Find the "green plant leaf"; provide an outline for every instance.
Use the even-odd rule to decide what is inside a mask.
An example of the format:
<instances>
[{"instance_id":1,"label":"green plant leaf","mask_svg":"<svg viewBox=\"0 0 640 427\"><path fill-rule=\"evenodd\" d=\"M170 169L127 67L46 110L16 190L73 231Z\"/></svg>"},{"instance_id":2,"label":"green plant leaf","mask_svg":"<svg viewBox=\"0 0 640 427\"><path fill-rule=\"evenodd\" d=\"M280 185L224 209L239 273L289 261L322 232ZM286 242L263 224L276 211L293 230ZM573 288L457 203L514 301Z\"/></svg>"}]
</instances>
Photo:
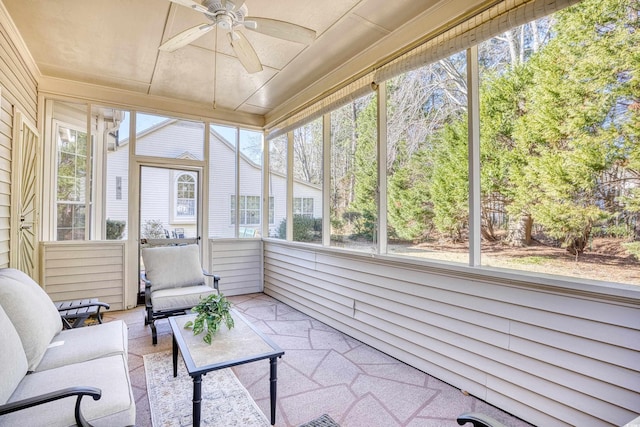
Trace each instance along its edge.
<instances>
[{"instance_id":1,"label":"green plant leaf","mask_svg":"<svg viewBox=\"0 0 640 427\"><path fill-rule=\"evenodd\" d=\"M231 330L234 326L234 322L230 313L231 303L221 294L212 294L200 301L192 310L197 314L194 320L186 322L184 327L187 329L192 328L195 336L206 331L203 337L203 341L210 345L217 332L220 330L220 324L224 321L226 327Z\"/></svg>"}]
</instances>

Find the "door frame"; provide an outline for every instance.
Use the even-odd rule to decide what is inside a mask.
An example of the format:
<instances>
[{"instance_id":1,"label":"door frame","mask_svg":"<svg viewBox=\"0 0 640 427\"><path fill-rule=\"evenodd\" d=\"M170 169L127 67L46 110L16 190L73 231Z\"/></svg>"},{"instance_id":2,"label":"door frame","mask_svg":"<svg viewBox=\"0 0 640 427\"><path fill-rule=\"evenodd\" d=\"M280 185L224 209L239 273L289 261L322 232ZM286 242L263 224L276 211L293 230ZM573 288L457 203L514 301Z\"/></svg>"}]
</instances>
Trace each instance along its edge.
<instances>
[{"instance_id":1,"label":"door frame","mask_svg":"<svg viewBox=\"0 0 640 427\"><path fill-rule=\"evenodd\" d=\"M22 158L25 152L25 126L34 137L31 141L36 145L28 149L34 155L34 163L33 172L35 176L33 193L34 192L33 208L34 207L32 230L33 240L32 264L30 271L24 271L39 283L40 277L39 245L40 219L41 181L42 177L41 170L42 157L41 152L41 138L36 126L28 120L26 116L18 109L14 107L12 146L11 191L10 201L11 205L10 230L10 254L9 267L20 269L23 265L21 258L20 243L21 217L23 181L24 163Z\"/></svg>"},{"instance_id":2,"label":"door frame","mask_svg":"<svg viewBox=\"0 0 640 427\"><path fill-rule=\"evenodd\" d=\"M135 283L139 283L140 278L141 240L140 236L141 228L141 189L142 171L144 167L192 172L197 176L197 196L196 226L197 234L200 238L200 253L203 265L208 258L208 210L204 198L208 190L206 175L206 168L203 161L184 160L180 159L154 158L145 157L135 159L131 162L129 186L129 216L128 223L132 225L129 229L128 239L129 247L128 265L132 267L130 271L135 272ZM127 293L130 301L137 301L139 286L131 287ZM135 290L135 299L131 299Z\"/></svg>"}]
</instances>

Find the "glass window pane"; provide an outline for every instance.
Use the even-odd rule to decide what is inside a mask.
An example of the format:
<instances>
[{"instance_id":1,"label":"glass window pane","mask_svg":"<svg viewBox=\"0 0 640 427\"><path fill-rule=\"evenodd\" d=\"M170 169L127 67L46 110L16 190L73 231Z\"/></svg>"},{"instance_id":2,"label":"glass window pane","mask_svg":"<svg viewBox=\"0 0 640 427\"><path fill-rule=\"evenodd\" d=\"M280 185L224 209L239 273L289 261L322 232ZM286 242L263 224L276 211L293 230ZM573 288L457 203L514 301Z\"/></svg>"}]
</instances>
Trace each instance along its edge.
<instances>
[{"instance_id":1,"label":"glass window pane","mask_svg":"<svg viewBox=\"0 0 640 427\"><path fill-rule=\"evenodd\" d=\"M197 191L196 186L196 178L192 173L189 172L185 173L180 173L176 179L175 202L174 222L178 223L191 222L195 222L197 213L196 198Z\"/></svg>"},{"instance_id":2,"label":"glass window pane","mask_svg":"<svg viewBox=\"0 0 640 427\"><path fill-rule=\"evenodd\" d=\"M87 190L90 182L87 173L89 163L93 159L87 155L90 151L86 129L87 125L87 106L83 104L77 104L55 101L51 112L54 129L54 138L56 174L55 181L51 183L56 204L55 233L54 238L58 240L69 240L89 238L88 230L85 230L85 210L83 205L79 209L80 204L84 204L91 195Z\"/></svg>"}]
</instances>

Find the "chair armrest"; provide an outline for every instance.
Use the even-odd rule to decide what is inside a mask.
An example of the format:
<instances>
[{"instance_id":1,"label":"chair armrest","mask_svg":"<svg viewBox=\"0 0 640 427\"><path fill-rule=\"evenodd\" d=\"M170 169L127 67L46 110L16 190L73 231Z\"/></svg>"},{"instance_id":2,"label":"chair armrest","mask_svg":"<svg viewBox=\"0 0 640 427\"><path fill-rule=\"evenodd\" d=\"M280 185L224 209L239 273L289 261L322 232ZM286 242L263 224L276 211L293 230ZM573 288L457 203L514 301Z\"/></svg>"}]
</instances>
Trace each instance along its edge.
<instances>
[{"instance_id":1,"label":"chair armrest","mask_svg":"<svg viewBox=\"0 0 640 427\"><path fill-rule=\"evenodd\" d=\"M208 277L212 277L215 281L219 281L221 278L220 276L212 273L206 272L208 271L203 270L203 274Z\"/></svg>"},{"instance_id":2,"label":"chair armrest","mask_svg":"<svg viewBox=\"0 0 640 427\"><path fill-rule=\"evenodd\" d=\"M142 272L141 274L140 272L140 279L145 283L145 287L151 287L151 283L146 277L146 273Z\"/></svg>"},{"instance_id":3,"label":"chair armrest","mask_svg":"<svg viewBox=\"0 0 640 427\"><path fill-rule=\"evenodd\" d=\"M18 401L0 405L0 415L6 414L29 408L46 403L73 396L77 396L74 414L77 426L92 427L84 418L80 410L81 399L86 395L90 396L96 401L101 398L101 390L94 387L69 387Z\"/></svg>"},{"instance_id":4,"label":"chair armrest","mask_svg":"<svg viewBox=\"0 0 640 427\"><path fill-rule=\"evenodd\" d=\"M221 278L220 276L212 273L210 273L203 269L203 274L208 277L212 277L214 282L214 289L218 290L219 292L219 282Z\"/></svg>"},{"instance_id":5,"label":"chair armrest","mask_svg":"<svg viewBox=\"0 0 640 427\"><path fill-rule=\"evenodd\" d=\"M459 416L457 420L458 425L462 426L468 422L472 423L473 427L506 427L505 425L496 420L489 416L480 413L473 412L469 413L465 413Z\"/></svg>"}]
</instances>

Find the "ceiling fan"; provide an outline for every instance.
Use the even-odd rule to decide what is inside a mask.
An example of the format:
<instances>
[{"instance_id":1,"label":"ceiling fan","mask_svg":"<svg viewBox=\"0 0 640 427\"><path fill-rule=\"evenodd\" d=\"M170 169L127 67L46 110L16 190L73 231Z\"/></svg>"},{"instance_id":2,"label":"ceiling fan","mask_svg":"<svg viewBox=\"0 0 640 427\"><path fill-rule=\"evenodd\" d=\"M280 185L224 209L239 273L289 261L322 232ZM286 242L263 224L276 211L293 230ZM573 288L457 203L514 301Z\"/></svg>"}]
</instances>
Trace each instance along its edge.
<instances>
[{"instance_id":1,"label":"ceiling fan","mask_svg":"<svg viewBox=\"0 0 640 427\"><path fill-rule=\"evenodd\" d=\"M244 28L278 38L308 45L316 39L316 32L308 28L291 23L274 19L254 17L248 17L248 10L244 0L204 0L201 4L191 0L169 0L172 2L192 9L202 13L212 22L195 26L180 33L168 40L158 48L163 51L172 52L187 45L210 31L217 26L225 31L231 46L242 65L250 73L255 73L263 70L262 65L253 47L242 32L237 30Z\"/></svg>"}]
</instances>

